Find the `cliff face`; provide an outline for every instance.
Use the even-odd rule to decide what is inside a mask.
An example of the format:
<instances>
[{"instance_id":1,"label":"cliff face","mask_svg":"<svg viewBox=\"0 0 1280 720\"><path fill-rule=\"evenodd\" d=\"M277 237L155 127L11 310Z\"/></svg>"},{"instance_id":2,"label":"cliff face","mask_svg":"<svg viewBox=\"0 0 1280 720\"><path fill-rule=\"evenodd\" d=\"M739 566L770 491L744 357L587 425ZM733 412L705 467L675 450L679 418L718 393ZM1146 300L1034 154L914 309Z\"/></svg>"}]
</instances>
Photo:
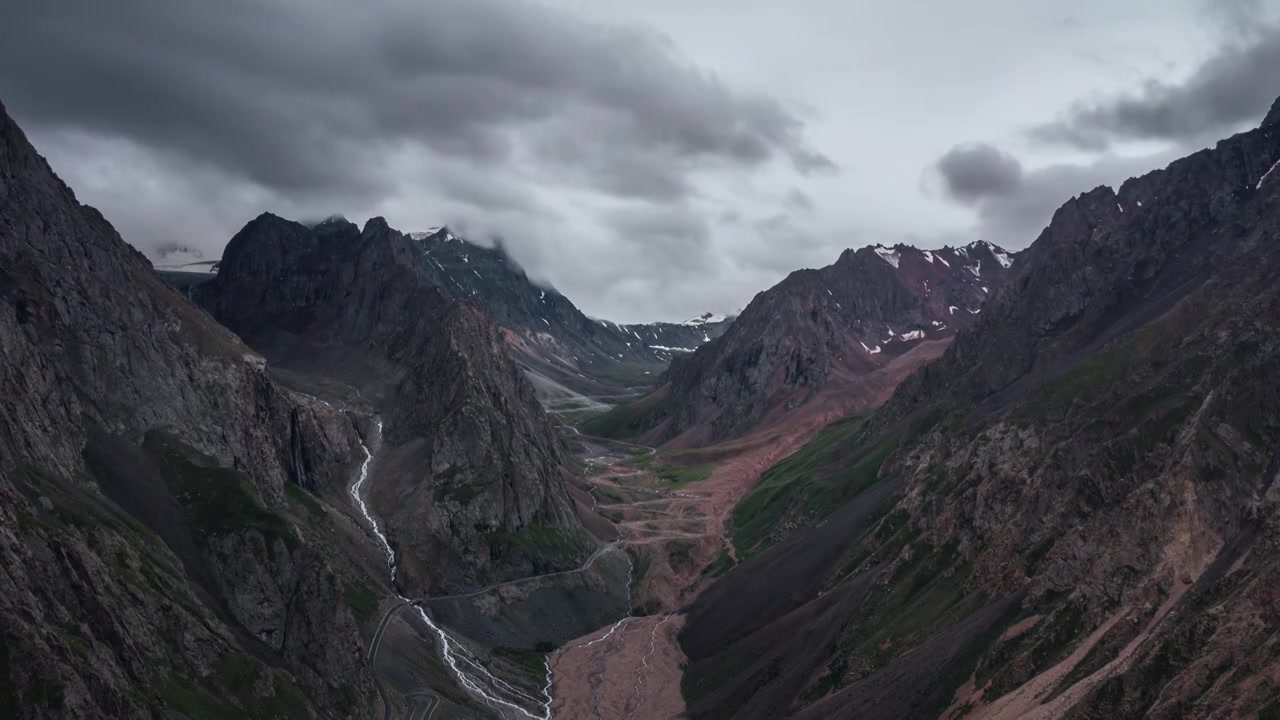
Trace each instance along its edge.
<instances>
[{"instance_id":1,"label":"cliff face","mask_svg":"<svg viewBox=\"0 0 1280 720\"><path fill-rule=\"evenodd\" d=\"M373 686L362 660L360 640L329 560L300 543L288 484L302 462L323 478L343 469L290 450L291 429L300 442L341 458L358 446L352 427L334 412L278 388L267 375L262 358L166 286L95 210L79 205L0 107L0 569L0 635L3 639L0 706L11 717L145 716L162 707L185 712L204 705L255 715L264 707L288 707L291 714L368 712Z\"/></svg>"},{"instance_id":2,"label":"cliff face","mask_svg":"<svg viewBox=\"0 0 1280 720\"><path fill-rule=\"evenodd\" d=\"M904 373L892 371L896 365L916 366L915 357L935 357L959 329L971 325L988 297L999 290L1014 260L1006 251L979 241L966 247L924 251L901 245L892 248L872 247L845 251L835 264L821 269L796 271L774 287L757 295L725 333L688 356L675 359L655 394L596 423L660 443L678 438L681 445L701 445L741 435L763 425L782 423L789 413L824 394L847 396L845 411L856 412L881 403Z\"/></svg>"},{"instance_id":3,"label":"cliff face","mask_svg":"<svg viewBox=\"0 0 1280 720\"><path fill-rule=\"evenodd\" d=\"M961 333L943 356L901 384L892 399L863 425L811 452L814 484L836 483L851 497L842 508L826 508L701 596L681 640L693 663L685 685L695 715L730 713L738 717L1244 717L1276 706L1275 602L1280 581L1271 558L1280 532L1280 395L1273 377L1280 361L1280 185L1270 173L1280 162L1280 120L1270 116L1263 126L1112 190L1103 187L1065 203L970 329ZM750 588L783 584L794 590L789 598L753 597ZM723 673L726 661L749 656L755 659Z\"/></svg>"},{"instance_id":4,"label":"cliff face","mask_svg":"<svg viewBox=\"0 0 1280 720\"><path fill-rule=\"evenodd\" d=\"M586 548L564 481L559 435L538 404L531 387L508 356L498 333L478 305L454 302L420 273L418 241L392 230L380 219L371 220L362 230L344 220L332 220L311 228L266 214L247 225L227 246L217 277L195 290L196 300L281 368L295 372L302 383L345 386L354 402L371 404L384 424L370 485L375 512L386 520L390 542L399 555L401 584L407 594L464 588L540 569L572 566ZM554 538L554 549L532 541L532 536Z\"/></svg>"}]
</instances>

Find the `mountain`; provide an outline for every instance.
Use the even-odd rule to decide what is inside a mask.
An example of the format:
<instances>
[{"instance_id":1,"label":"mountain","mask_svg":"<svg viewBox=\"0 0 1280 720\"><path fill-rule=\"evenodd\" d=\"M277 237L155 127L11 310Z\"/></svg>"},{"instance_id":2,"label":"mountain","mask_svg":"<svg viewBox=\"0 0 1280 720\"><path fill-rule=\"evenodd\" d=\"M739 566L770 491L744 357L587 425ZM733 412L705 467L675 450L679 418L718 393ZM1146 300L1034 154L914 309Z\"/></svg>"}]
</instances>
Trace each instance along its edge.
<instances>
[{"instance_id":1,"label":"mountain","mask_svg":"<svg viewBox=\"0 0 1280 720\"><path fill-rule=\"evenodd\" d=\"M0 106L0 468L0 716L74 718L184 716L270 717L367 716L373 711L374 681L365 663L357 619L343 589L371 582L358 556L347 555L300 485L345 488L361 457L361 439L352 420L337 410L284 389L271 380L262 357L163 283L143 256L126 245L97 210L80 205Z\"/></svg>"},{"instance_id":2,"label":"mountain","mask_svg":"<svg viewBox=\"0 0 1280 720\"><path fill-rule=\"evenodd\" d=\"M670 357L670 351L650 347L653 333L642 334L649 326L629 326L588 318L570 300L551 288L534 283L499 244L492 247L480 246L455 235L447 226L410 234L421 275L453 297L475 299L486 307L520 365L533 376L540 387L545 379L584 394L615 394L627 386L645 382L645 372L656 374ZM700 341L701 335L692 328L666 339L685 347ZM663 324L670 330L678 326Z\"/></svg>"},{"instance_id":3,"label":"mountain","mask_svg":"<svg viewBox=\"0 0 1280 720\"><path fill-rule=\"evenodd\" d=\"M553 571L579 562L576 552L546 557L521 540L531 533L554 533L586 548L566 485L558 434L535 398L532 386L517 369L484 309L472 301L454 301L420 271L425 242L394 231L379 217L361 228L338 217L310 228L266 213L250 223L227 244L216 278L194 289L195 300L283 371L300 387L315 392L334 385L353 389L361 400L376 409L386 428L370 478L373 511L386 521L389 541L399 561L398 581L406 594L419 597L429 590L459 590L530 574L546 565Z\"/></svg>"},{"instance_id":4,"label":"mountain","mask_svg":"<svg viewBox=\"0 0 1280 720\"><path fill-rule=\"evenodd\" d=\"M1112 190L1101 187L1063 204L971 326L935 361L908 378L877 413L833 425L800 452L772 468L735 511L733 541L748 560L711 585L691 607L680 641L690 661L683 685L692 717L1031 718L1162 718L1271 717L1280 708L1277 600L1280 574L1272 560L1280 532L1280 392L1275 381L1280 352L1280 100L1261 126Z\"/></svg>"},{"instance_id":5,"label":"mountain","mask_svg":"<svg viewBox=\"0 0 1280 720\"><path fill-rule=\"evenodd\" d=\"M588 318L568 298L551 288L532 282L501 246L483 247L454 235L446 226L429 231L410 233L409 237L417 242L419 268L425 278L455 297L472 297L483 304L500 327L518 362L529 370L569 385L608 391L609 385L643 383L645 370L661 369L679 349L694 348L723 331L724 319L715 322L665 323L626 325Z\"/></svg>"},{"instance_id":6,"label":"mountain","mask_svg":"<svg viewBox=\"0 0 1280 720\"><path fill-rule=\"evenodd\" d=\"M989 296L999 290L1016 257L990 243L976 242L964 247L927 251L903 245L846 250L834 264L821 269L795 271L774 287L757 295L724 334L688 356L674 359L660 386L647 397L593 421L588 427L607 434L638 436L651 443L671 442L673 446L698 446L736 437L758 428L796 423L797 416L816 413L837 417L882 403L905 374L941 353L958 330L972 324Z\"/></svg>"},{"instance_id":7,"label":"mountain","mask_svg":"<svg viewBox=\"0 0 1280 720\"><path fill-rule=\"evenodd\" d=\"M608 407L590 399L595 396L610 398L631 394L631 386L650 386L670 360L724 333L731 319L707 314L683 323L621 324L587 317L571 301L554 289L531 280L500 244L488 247L472 243L445 227L405 234L415 270L424 282L439 288L451 300L473 300L483 306L518 364L527 373L550 410L567 413L599 411ZM186 256L170 255L156 265L168 282L187 294L211 279L222 265L212 263L193 265L183 262ZM322 235L329 223L350 224L338 217L305 230Z\"/></svg>"},{"instance_id":8,"label":"mountain","mask_svg":"<svg viewBox=\"0 0 1280 720\"><path fill-rule=\"evenodd\" d=\"M454 299L421 278L417 242L372 219L363 229L336 219L311 229L264 214L233 240L216 277L187 289L240 336L166 284L94 209L80 205L5 113L0 112L0 552L0 717L353 718L414 711L425 688L443 713L475 715L492 696L538 708L544 667L524 662L625 610L627 557L586 532L569 489L562 441L483 307ZM469 593L514 578L527 579L518 602L472 606ZM561 613L568 606L573 614L551 625L525 619Z\"/></svg>"}]
</instances>

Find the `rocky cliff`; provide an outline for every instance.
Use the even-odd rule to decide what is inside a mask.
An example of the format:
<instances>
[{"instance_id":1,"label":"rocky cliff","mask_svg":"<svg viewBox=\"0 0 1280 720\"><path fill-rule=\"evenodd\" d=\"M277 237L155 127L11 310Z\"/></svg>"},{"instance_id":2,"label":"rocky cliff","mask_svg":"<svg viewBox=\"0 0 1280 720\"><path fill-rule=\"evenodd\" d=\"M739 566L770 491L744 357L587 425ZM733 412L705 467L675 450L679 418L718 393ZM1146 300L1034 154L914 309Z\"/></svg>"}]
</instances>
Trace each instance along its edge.
<instances>
[{"instance_id":1,"label":"rocky cliff","mask_svg":"<svg viewBox=\"0 0 1280 720\"><path fill-rule=\"evenodd\" d=\"M97 211L79 204L0 107L0 519L0 716L40 718L148 717L163 713L217 712L248 717L366 716L372 709L373 682L364 664L361 642L339 578L357 571L304 544L295 479L333 482L359 445L354 430L337 412L280 388L268 377L263 359L160 281L142 256L125 244ZM301 454L292 441L326 449L327 456Z\"/></svg>"},{"instance_id":2,"label":"rocky cliff","mask_svg":"<svg viewBox=\"0 0 1280 720\"><path fill-rule=\"evenodd\" d=\"M1266 716L1279 708L1276 598L1280 583L1272 558L1280 532L1276 478L1280 465L1280 394L1274 381L1280 358L1280 122L1274 110L1261 127L1123 185L1118 192L1103 187L1067 202L1014 267L1005 287L940 358L901 384L893 398L871 418L836 426L803 452L810 472L793 484L775 482L752 502L773 529L751 531L768 549L727 575L696 602L681 638L692 664L684 687L695 717L1201 718ZM826 487L839 488L843 504L769 516L797 496ZM792 590L786 597L751 590L781 585Z\"/></svg>"},{"instance_id":3,"label":"rocky cliff","mask_svg":"<svg viewBox=\"0 0 1280 720\"><path fill-rule=\"evenodd\" d=\"M845 251L834 264L821 269L796 271L774 287L757 295L723 336L674 361L655 393L592 424L593 428L615 434L641 435L652 442L701 445L733 437L766 425L783 423L798 409L823 397L853 413L882 402L899 379L921 362L937 355L959 329L972 324L989 296L998 291L1015 259L1009 253L982 241L964 247L925 251L902 245L891 248L880 246Z\"/></svg>"},{"instance_id":4,"label":"rocky cliff","mask_svg":"<svg viewBox=\"0 0 1280 720\"><path fill-rule=\"evenodd\" d=\"M195 289L194 298L304 387L348 387L379 414L384 431L370 483L375 513L386 521L389 539L399 558L401 587L407 595L463 589L544 569L571 567L588 551L564 481L559 435L537 402L531 386L508 356L500 336L478 304L452 300L422 272L423 241L394 231L378 217L361 228L338 218L310 227L265 214L247 225L226 247L217 278Z\"/></svg>"}]
</instances>

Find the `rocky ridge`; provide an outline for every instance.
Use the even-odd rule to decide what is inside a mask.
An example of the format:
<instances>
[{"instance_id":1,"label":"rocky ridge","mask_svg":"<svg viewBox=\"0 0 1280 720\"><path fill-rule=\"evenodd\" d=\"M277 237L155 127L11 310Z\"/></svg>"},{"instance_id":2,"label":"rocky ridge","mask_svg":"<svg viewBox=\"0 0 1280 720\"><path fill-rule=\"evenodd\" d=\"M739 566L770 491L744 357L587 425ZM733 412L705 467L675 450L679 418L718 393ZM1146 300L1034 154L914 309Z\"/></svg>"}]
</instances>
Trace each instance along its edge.
<instances>
[{"instance_id":1,"label":"rocky ridge","mask_svg":"<svg viewBox=\"0 0 1280 720\"><path fill-rule=\"evenodd\" d=\"M681 640L692 662L684 689L694 717L1191 718L1261 716L1278 708L1275 602L1280 580L1270 560L1280 528L1276 480L1280 465L1280 398L1271 379L1280 357L1280 187L1270 174L1280 163L1280 112L1275 107L1261 126L1112 190L1101 187L1064 204L972 326L941 357L902 383L891 400L870 418L801 452L810 452L811 481L779 492L783 499L816 483L843 484L850 498L778 536L772 548L725 576L695 602ZM785 599L751 592L762 586L792 588Z\"/></svg>"},{"instance_id":2,"label":"rocky ridge","mask_svg":"<svg viewBox=\"0 0 1280 720\"><path fill-rule=\"evenodd\" d=\"M989 297L1000 289L1016 257L990 243L976 242L964 247L927 251L903 245L846 250L834 264L821 269L796 271L774 287L757 295L723 336L709 342L692 354L674 359L659 388L651 395L595 423L621 434L640 435L649 441L698 446L735 437L762 426L783 423L788 414L825 393L847 394L847 412L874 406L892 390L892 381L869 380L869 376L923 345L925 351L914 354L934 357L959 329L971 325Z\"/></svg>"},{"instance_id":3,"label":"rocky ridge","mask_svg":"<svg viewBox=\"0 0 1280 720\"><path fill-rule=\"evenodd\" d=\"M622 324L587 317L562 293L532 281L500 244L487 248L454 234L448 227L440 228L408 234L417 244L420 269L426 279L454 298L474 298L486 308L496 325L502 327L518 361L532 369L551 373L554 379L575 378L579 373L605 380L661 366L685 348L694 348L723 332L729 318L702 317L703 322Z\"/></svg>"}]
</instances>

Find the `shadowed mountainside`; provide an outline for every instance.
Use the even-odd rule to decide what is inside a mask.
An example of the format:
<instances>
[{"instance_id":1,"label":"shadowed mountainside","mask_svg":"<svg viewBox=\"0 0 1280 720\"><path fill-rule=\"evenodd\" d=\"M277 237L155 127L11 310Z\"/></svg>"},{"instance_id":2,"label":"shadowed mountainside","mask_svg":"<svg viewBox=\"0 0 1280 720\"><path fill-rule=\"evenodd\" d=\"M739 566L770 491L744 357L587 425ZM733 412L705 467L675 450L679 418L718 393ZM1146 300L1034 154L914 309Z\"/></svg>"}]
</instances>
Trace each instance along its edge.
<instances>
[{"instance_id":1,"label":"shadowed mountainside","mask_svg":"<svg viewBox=\"0 0 1280 720\"><path fill-rule=\"evenodd\" d=\"M349 418L279 387L268 377L263 359L160 281L144 257L126 245L96 210L79 204L0 107L0 518L0 714L10 717L142 717L168 712L215 712L244 717L296 717L373 712L373 686L342 583L362 577L357 563L328 553L325 542L302 543L315 527L298 483L339 483L356 462L360 440ZM316 449L310 456L297 453L294 440Z\"/></svg>"},{"instance_id":2,"label":"shadowed mountainside","mask_svg":"<svg viewBox=\"0 0 1280 720\"><path fill-rule=\"evenodd\" d=\"M1238 717L1276 711L1280 578L1271 560L1280 531L1276 477L1280 467L1280 243L1280 101L1262 126L1112 190L1102 187L1065 203L970 329L962 332L943 356L902 383L891 400L872 416L843 424L808 449L811 471L787 482L761 483L755 502L779 523L756 532L761 551L706 590L691 608L680 640L691 662L683 687L693 717L1035 718ZM825 486L839 487L846 498L839 507L806 505L804 498Z\"/></svg>"}]
</instances>

